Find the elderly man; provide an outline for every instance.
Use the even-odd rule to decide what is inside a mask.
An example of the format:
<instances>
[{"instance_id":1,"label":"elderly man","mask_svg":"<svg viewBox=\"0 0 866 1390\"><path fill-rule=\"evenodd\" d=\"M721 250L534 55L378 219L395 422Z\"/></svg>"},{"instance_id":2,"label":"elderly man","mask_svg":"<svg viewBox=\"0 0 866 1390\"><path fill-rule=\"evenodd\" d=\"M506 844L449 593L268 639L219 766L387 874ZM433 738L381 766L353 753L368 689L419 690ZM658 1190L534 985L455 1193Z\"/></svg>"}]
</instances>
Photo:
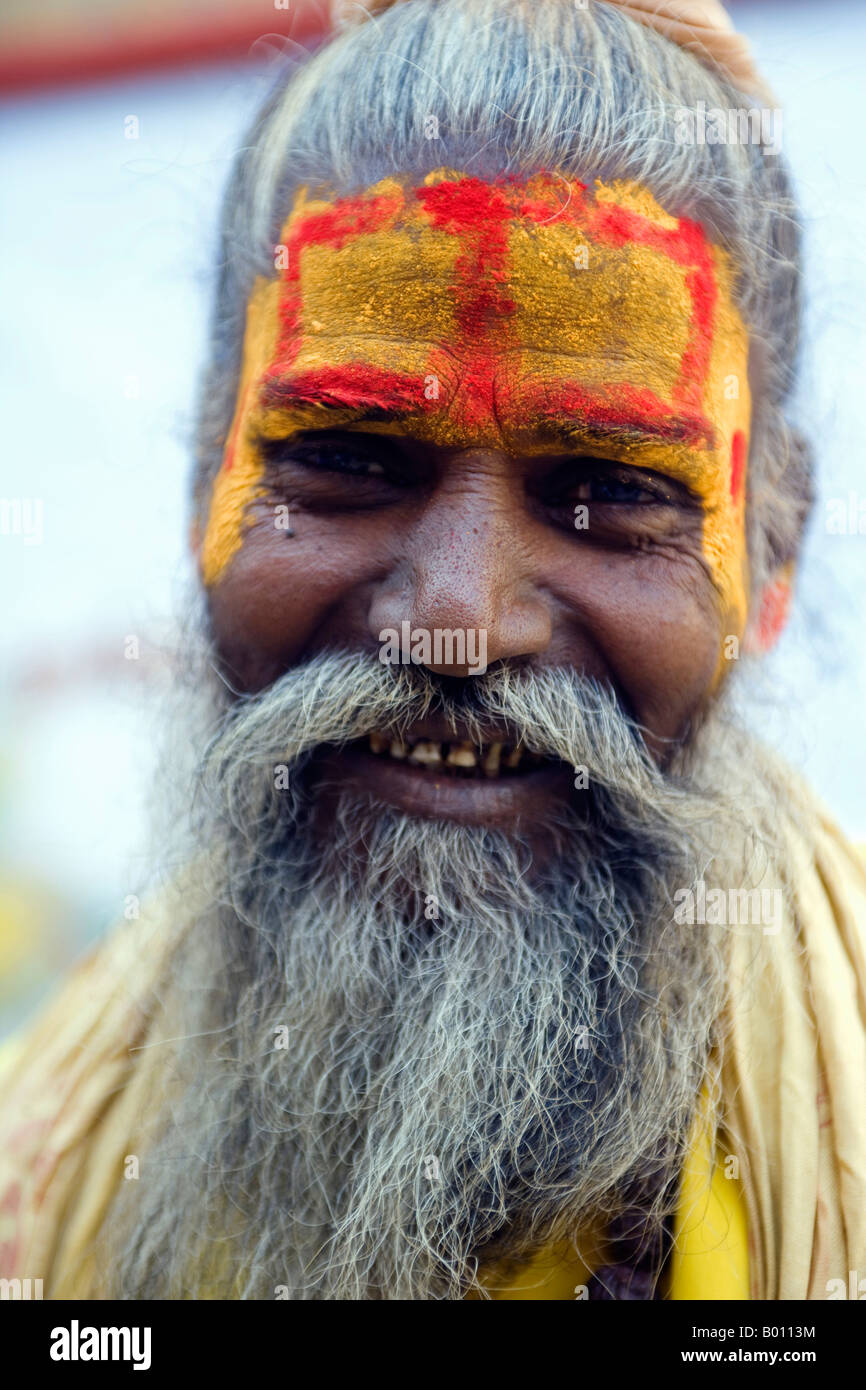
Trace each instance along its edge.
<instances>
[{"instance_id":1,"label":"elderly man","mask_svg":"<svg viewBox=\"0 0 866 1390\"><path fill-rule=\"evenodd\" d=\"M13 1052L3 1078L5 1275L41 1279L51 1297L370 1299L537 1298L829 1298L866 1264L866 953L866 875L805 788L737 726L729 688L779 631L811 496L809 452L785 417L798 338L798 231L784 167L752 122L717 118L752 109L761 84L718 5L569 4L564 0L406 0L345 29L274 92L243 149L227 196L211 361L202 392L194 535L205 602L191 784L182 783L169 885L93 954Z\"/></svg>"}]
</instances>

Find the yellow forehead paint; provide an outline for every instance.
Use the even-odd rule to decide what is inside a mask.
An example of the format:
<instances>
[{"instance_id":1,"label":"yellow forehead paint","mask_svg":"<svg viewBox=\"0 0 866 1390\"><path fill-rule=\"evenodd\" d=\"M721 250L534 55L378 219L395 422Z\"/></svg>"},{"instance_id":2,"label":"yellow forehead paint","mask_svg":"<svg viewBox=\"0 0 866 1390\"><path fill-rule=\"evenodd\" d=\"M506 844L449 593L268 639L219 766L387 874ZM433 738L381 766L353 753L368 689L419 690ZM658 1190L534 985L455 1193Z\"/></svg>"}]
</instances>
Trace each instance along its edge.
<instances>
[{"instance_id":1,"label":"yellow forehead paint","mask_svg":"<svg viewBox=\"0 0 866 1390\"><path fill-rule=\"evenodd\" d=\"M704 508L703 551L724 609L741 632L745 623L747 580L744 502L750 407L747 334L733 301L733 270L725 253L709 243L699 225L667 214L646 189L627 183L584 185L547 173L486 181L441 168L417 185L391 178L347 198L313 198L299 191L282 234L289 264L274 280L257 280L249 302L240 387L222 468L215 482L201 559L204 582L214 584L241 547L251 502L265 491L257 440L325 426L403 433L439 445L498 447L529 454L562 451L566 434L575 452L591 452L670 474L697 493Z\"/></svg>"},{"instance_id":2,"label":"yellow forehead paint","mask_svg":"<svg viewBox=\"0 0 866 1390\"><path fill-rule=\"evenodd\" d=\"M277 281L258 279L248 300L241 374L235 413L225 448L222 465L214 481L208 518L203 540L200 561L203 580L208 587L215 582L240 547L248 508L251 502L265 490L261 487L262 465L246 424L253 412L254 394L262 373L272 358L277 334L280 285Z\"/></svg>"}]
</instances>

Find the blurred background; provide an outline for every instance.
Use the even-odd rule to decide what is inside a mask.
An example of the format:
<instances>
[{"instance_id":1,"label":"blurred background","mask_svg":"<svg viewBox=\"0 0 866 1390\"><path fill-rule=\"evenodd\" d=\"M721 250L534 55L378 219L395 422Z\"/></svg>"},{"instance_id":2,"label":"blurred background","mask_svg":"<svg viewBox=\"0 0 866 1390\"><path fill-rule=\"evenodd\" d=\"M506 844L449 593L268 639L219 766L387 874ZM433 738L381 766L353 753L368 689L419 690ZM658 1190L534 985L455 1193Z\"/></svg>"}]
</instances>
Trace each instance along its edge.
<instances>
[{"instance_id":1,"label":"blurred background","mask_svg":"<svg viewBox=\"0 0 866 1390\"><path fill-rule=\"evenodd\" d=\"M219 195L243 129L266 89L275 51L315 46L327 21L327 0L40 0L6 0L0 23L0 205L2 209L0 384L4 421L0 476L0 592L4 594L0 718L0 1034L28 1013L69 961L135 903L145 875L150 777L167 679L163 651L190 583L186 538L192 402L205 336ZM749 698L749 718L807 777L849 835L866 841L866 653L866 476L860 403L865 389L866 171L863 156L866 9L859 0L732 0L728 9L749 38L784 111L783 150L795 173L807 229L807 348L797 412L818 448L820 490L792 622Z\"/></svg>"}]
</instances>

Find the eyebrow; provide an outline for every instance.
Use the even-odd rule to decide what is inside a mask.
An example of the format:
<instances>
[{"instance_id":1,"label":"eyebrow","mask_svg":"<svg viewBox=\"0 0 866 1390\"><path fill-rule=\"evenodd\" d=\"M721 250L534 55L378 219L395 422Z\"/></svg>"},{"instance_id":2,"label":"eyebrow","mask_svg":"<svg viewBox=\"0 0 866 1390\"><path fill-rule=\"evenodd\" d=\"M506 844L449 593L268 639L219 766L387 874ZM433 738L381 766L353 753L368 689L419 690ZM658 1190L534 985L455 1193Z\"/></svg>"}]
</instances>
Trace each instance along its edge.
<instances>
[{"instance_id":1,"label":"eyebrow","mask_svg":"<svg viewBox=\"0 0 866 1390\"><path fill-rule=\"evenodd\" d=\"M575 436L592 441L632 444L642 442L675 444L701 450L712 450L716 443L716 433L711 421L699 411L678 409L662 401L648 389L624 383L611 384L601 389L589 389L576 382L556 380L531 383L528 392L523 393L525 403L533 412L541 429L565 441L574 442Z\"/></svg>"},{"instance_id":2,"label":"eyebrow","mask_svg":"<svg viewBox=\"0 0 866 1390\"><path fill-rule=\"evenodd\" d=\"M438 403L424 397L424 379L414 374L403 373L362 363L350 363L342 366L314 369L288 376L268 375L260 392L260 404L265 410L308 411L344 416L348 413L355 419L408 419L428 412Z\"/></svg>"},{"instance_id":3,"label":"eyebrow","mask_svg":"<svg viewBox=\"0 0 866 1390\"><path fill-rule=\"evenodd\" d=\"M585 388L578 382L532 378L517 388L510 403L515 416L529 415L540 433L571 449L580 441L612 444L669 443L703 450L715 448L715 429L702 412L674 409L645 388L618 383L599 391ZM313 429L372 422L407 422L449 408L446 401L425 398L424 387L428 378L361 363L350 363L342 366L314 369L292 375L272 375L266 379L259 398L264 411L285 411L299 416L298 428Z\"/></svg>"}]
</instances>

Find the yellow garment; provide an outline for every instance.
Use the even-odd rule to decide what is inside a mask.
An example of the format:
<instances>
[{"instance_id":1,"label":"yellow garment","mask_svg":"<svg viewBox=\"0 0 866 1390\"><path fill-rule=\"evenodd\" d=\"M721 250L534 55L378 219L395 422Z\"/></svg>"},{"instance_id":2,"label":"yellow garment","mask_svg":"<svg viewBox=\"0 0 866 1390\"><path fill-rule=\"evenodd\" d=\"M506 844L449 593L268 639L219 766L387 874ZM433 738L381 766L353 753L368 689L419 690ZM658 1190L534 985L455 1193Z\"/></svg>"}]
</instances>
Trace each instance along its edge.
<instances>
[{"instance_id":1,"label":"yellow garment","mask_svg":"<svg viewBox=\"0 0 866 1390\"><path fill-rule=\"evenodd\" d=\"M479 1272L479 1280L491 1300L535 1300L558 1301L585 1298L587 1286L593 1270L604 1262L604 1241L596 1235L556 1244L540 1252L517 1268L494 1266L482 1268ZM482 1295L469 1295L474 1299Z\"/></svg>"},{"instance_id":2,"label":"yellow garment","mask_svg":"<svg viewBox=\"0 0 866 1390\"><path fill-rule=\"evenodd\" d=\"M729 928L730 998L722 1061L717 1160L710 1177L706 1137L696 1141L684 1171L669 1294L670 1298L742 1298L746 1278L751 1299L826 1299L828 1283L866 1265L866 869L829 821L808 807L799 784L790 778L785 833L789 898L777 932L767 933L759 926ZM124 1173L124 1161L165 1084L165 1056L153 1001L170 975L176 917L165 902L151 917L125 924L86 959L31 1028L4 1049L0 1074L0 1278L42 1278L46 1297L99 1297L90 1246ZM573 1298L587 1268L563 1260L561 1251L547 1252L522 1269L496 1297Z\"/></svg>"},{"instance_id":3,"label":"yellow garment","mask_svg":"<svg viewBox=\"0 0 866 1390\"><path fill-rule=\"evenodd\" d=\"M672 1301L710 1300L745 1300L749 1298L749 1265L746 1203L735 1170L728 1174L723 1155L717 1150L711 1172L709 1138L699 1119L697 1137L684 1168L675 1220L668 1298Z\"/></svg>"},{"instance_id":4,"label":"yellow garment","mask_svg":"<svg viewBox=\"0 0 866 1390\"><path fill-rule=\"evenodd\" d=\"M704 1094L695 1124L692 1141L683 1173L674 1224L673 1248L664 1296L671 1301L714 1300L745 1300L749 1298L749 1276L746 1209L742 1189L733 1169L728 1176L719 1150L711 1166L711 1144L707 1127L707 1098ZM554 1301L586 1299L590 1274L606 1261L603 1240L584 1238L572 1243L567 1241L539 1253L509 1277L498 1277L494 1271L482 1273L481 1281L491 1300L537 1300Z\"/></svg>"}]
</instances>

